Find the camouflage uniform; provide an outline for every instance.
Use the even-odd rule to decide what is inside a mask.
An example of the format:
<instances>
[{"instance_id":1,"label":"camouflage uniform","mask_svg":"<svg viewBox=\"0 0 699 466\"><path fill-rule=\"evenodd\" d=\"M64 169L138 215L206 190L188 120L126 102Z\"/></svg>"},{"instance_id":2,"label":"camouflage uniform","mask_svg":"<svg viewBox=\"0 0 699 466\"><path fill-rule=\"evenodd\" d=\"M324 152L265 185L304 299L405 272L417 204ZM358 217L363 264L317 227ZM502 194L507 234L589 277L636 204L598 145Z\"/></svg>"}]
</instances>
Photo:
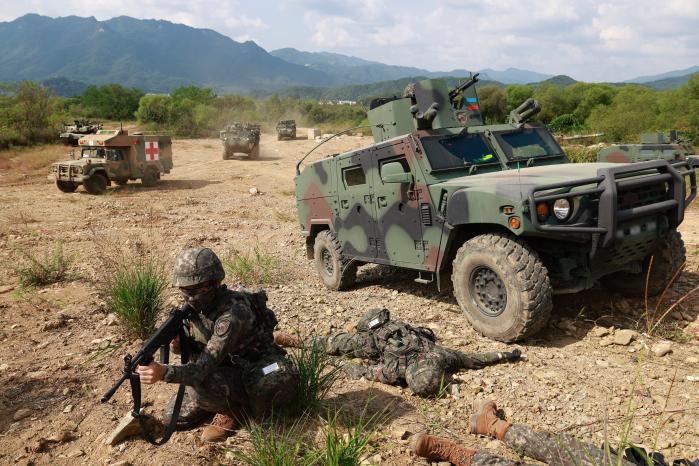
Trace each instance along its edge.
<instances>
[{"instance_id":1,"label":"camouflage uniform","mask_svg":"<svg viewBox=\"0 0 699 466\"><path fill-rule=\"evenodd\" d=\"M251 293L245 290L238 291L229 290L223 284L202 297L198 295L186 300L199 312L185 324L189 327L189 346L192 350L192 360L185 365L168 365L164 380L171 383L181 383L187 386L178 425L184 427L198 420L207 413L223 413L235 416L246 414L257 416L286 405L295 397L298 375L283 349L273 343L272 331L277 322L274 313L265 306L266 296L265 292ZM220 262L204 272L208 277L223 278ZM195 254L202 249L193 249L185 251L179 260ZM170 418L174 402L174 397L166 410L166 418ZM187 281L179 277L179 283L186 283L178 286L189 286ZM202 268L200 255L198 267ZM198 282L195 276L190 282Z\"/></svg>"},{"instance_id":2,"label":"camouflage uniform","mask_svg":"<svg viewBox=\"0 0 699 466\"><path fill-rule=\"evenodd\" d=\"M376 363L368 366L349 366L346 372L357 378L362 376L371 380L393 385L406 383L414 393L425 396L433 395L437 393L445 378L461 369L477 369L509 358L516 359L515 355L508 353L490 353L468 354L436 345L436 336L430 329L423 327L413 327L404 322L390 320L389 310L369 310L357 325L357 333L353 334L344 332L325 337L315 338L316 343L323 347L328 354L368 359Z\"/></svg>"}]
</instances>

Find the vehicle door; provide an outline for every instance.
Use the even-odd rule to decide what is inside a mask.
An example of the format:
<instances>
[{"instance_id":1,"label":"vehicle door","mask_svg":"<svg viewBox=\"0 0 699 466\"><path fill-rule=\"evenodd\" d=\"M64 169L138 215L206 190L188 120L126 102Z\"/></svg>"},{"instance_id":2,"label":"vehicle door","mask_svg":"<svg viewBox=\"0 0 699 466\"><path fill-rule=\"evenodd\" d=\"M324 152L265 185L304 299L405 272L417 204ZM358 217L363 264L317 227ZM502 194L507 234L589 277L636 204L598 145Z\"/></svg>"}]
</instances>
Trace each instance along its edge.
<instances>
[{"instance_id":1,"label":"vehicle door","mask_svg":"<svg viewBox=\"0 0 699 466\"><path fill-rule=\"evenodd\" d=\"M391 146L374 149L372 156L373 192L375 197L376 215L377 258L388 260L391 264L402 265L422 265L424 261L424 254L422 225L420 219L420 210L415 188L416 171L415 162L409 159L406 155L409 149L405 143L401 142ZM387 181L387 172L396 173L398 163L402 172L409 175L410 182Z\"/></svg>"},{"instance_id":2,"label":"vehicle door","mask_svg":"<svg viewBox=\"0 0 699 466\"><path fill-rule=\"evenodd\" d=\"M335 226L336 235L342 247L343 253L349 256L360 258L372 259L376 257L375 226L375 210L373 201L371 168L370 151L366 149L354 153L338 160L339 179L338 188L339 213L336 219Z\"/></svg>"},{"instance_id":3,"label":"vehicle door","mask_svg":"<svg viewBox=\"0 0 699 466\"><path fill-rule=\"evenodd\" d=\"M106 158L107 172L110 179L128 179L131 175L128 161L126 160L125 151L128 151L128 148L112 147L106 149Z\"/></svg>"}]
</instances>

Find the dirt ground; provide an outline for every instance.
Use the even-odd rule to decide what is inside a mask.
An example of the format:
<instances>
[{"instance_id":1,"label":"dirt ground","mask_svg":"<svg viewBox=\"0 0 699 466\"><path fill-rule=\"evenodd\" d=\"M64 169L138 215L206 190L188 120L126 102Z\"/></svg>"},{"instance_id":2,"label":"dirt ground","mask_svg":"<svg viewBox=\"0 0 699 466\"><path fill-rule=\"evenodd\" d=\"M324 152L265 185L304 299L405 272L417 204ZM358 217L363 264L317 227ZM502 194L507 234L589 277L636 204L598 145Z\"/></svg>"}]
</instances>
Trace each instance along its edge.
<instances>
[{"instance_id":1,"label":"dirt ground","mask_svg":"<svg viewBox=\"0 0 699 466\"><path fill-rule=\"evenodd\" d=\"M115 248L147 249L160 255L169 267L184 246L204 245L220 253L263 251L279 259L284 281L266 287L282 329L324 333L353 324L369 307L388 307L396 317L433 328L443 345L467 351L503 350L508 347L475 334L448 291L438 293L435 286L414 283L415 274L371 265L360 270L357 287L348 292L331 292L322 287L311 262L306 259L304 243L295 218L294 162L316 143L308 140L277 141L271 134L263 134L260 160L222 160L219 140L176 140L173 148L175 168L156 188L144 188L137 183L112 188L103 196L61 193L45 177L48 164L66 151L57 145L0 155L0 447L0 464L132 464L137 465L226 463L225 449L199 444L200 429L176 433L169 444L157 449L137 437L111 448L103 441L130 407L130 392L125 385L107 405L98 399L120 375L123 354L137 350L139 342L127 340L120 326L113 323L99 290ZM360 410L366 403L389 407L387 420L377 433L370 462L393 465L427 464L410 454L408 433L430 430L453 438L470 447L485 448L516 459L501 443L468 434L472 400L494 398L511 422L526 422L538 429L570 432L599 446L605 437L616 443L628 425L630 440L646 445L656 445L669 458L699 456L699 299L694 295L673 310L666 326L652 336L636 334L631 344L614 344L616 328L644 331L643 300L629 300L610 292L600 290L556 298L551 324L536 337L519 346L528 357L520 363L458 373L447 395L437 400L422 400L399 388L342 378L331 395L334 401ZM35 290L19 290L14 268L23 252L50 249L61 243L74 262L70 281ZM688 247L687 270L661 308L699 283L699 208L691 206L681 229ZM347 135L327 143L319 152L326 154L367 146L370 138ZM144 397L158 414L175 387L160 384L145 389ZM661 357L650 351L662 336L673 337L672 352ZM243 430L230 439L227 449L248 448L249 436ZM170 304L176 304L175 290L169 290Z\"/></svg>"}]
</instances>

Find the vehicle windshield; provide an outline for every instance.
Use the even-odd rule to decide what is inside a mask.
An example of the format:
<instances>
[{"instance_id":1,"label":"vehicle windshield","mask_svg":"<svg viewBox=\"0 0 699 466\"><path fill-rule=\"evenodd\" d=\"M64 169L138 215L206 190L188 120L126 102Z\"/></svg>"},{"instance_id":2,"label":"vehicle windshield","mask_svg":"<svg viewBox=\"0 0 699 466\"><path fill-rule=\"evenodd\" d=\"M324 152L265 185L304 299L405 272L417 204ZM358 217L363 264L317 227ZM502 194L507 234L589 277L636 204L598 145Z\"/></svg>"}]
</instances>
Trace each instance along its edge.
<instances>
[{"instance_id":1,"label":"vehicle windshield","mask_svg":"<svg viewBox=\"0 0 699 466\"><path fill-rule=\"evenodd\" d=\"M106 158L106 148L83 148L81 154L81 158Z\"/></svg>"},{"instance_id":2,"label":"vehicle windshield","mask_svg":"<svg viewBox=\"0 0 699 466\"><path fill-rule=\"evenodd\" d=\"M462 134L452 137L433 137L423 138L422 142L426 152L430 165L433 170L445 170L461 168L477 165L499 163L498 158L485 140L481 134Z\"/></svg>"},{"instance_id":3,"label":"vehicle windshield","mask_svg":"<svg viewBox=\"0 0 699 466\"><path fill-rule=\"evenodd\" d=\"M523 128L517 131L495 134L496 139L505 153L508 159L526 159L538 157L549 156L562 155L563 151L548 131L542 128Z\"/></svg>"}]
</instances>

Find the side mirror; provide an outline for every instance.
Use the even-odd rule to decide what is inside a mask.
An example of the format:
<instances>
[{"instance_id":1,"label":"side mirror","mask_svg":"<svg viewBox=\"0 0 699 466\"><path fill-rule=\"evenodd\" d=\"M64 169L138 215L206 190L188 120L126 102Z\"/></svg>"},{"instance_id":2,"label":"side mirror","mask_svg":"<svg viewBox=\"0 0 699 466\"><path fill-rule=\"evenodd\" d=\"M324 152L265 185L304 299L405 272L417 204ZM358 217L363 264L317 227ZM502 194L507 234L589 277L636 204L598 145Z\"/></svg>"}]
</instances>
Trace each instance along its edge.
<instances>
[{"instance_id":1,"label":"side mirror","mask_svg":"<svg viewBox=\"0 0 699 466\"><path fill-rule=\"evenodd\" d=\"M404 171L403 165L399 162L390 162L382 166L381 171L381 178L383 182L388 183L413 183L413 177L411 173Z\"/></svg>"}]
</instances>

